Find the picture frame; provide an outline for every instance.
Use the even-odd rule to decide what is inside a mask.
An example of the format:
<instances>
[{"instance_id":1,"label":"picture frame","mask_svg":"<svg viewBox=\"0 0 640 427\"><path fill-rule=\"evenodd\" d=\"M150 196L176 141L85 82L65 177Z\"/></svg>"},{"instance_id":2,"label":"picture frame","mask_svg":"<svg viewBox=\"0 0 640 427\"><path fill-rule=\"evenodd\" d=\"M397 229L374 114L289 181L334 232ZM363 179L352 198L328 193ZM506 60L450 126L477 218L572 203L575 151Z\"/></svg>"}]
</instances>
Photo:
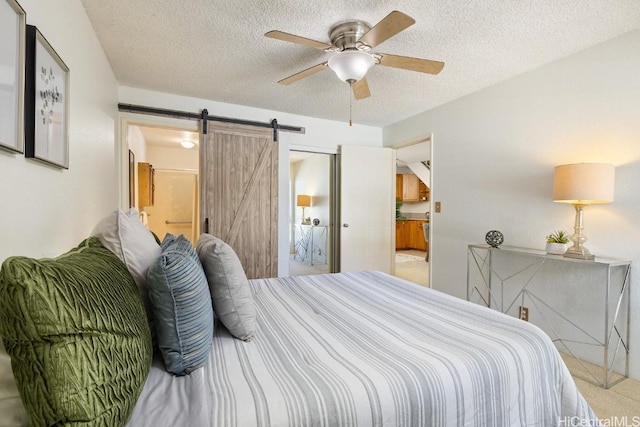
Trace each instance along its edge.
<instances>
[{"instance_id":1,"label":"picture frame","mask_svg":"<svg viewBox=\"0 0 640 427\"><path fill-rule=\"evenodd\" d=\"M135 155L133 151L129 150L129 207L130 209L135 207L135 171L136 170L135 163Z\"/></svg>"},{"instance_id":2,"label":"picture frame","mask_svg":"<svg viewBox=\"0 0 640 427\"><path fill-rule=\"evenodd\" d=\"M69 69L46 39L35 26L26 25L26 72L25 95L25 156L60 168L69 169L69 160L68 122L69 116Z\"/></svg>"},{"instance_id":3,"label":"picture frame","mask_svg":"<svg viewBox=\"0 0 640 427\"><path fill-rule=\"evenodd\" d=\"M26 13L16 0L0 0L0 70L4 71L0 75L0 149L12 152L24 153L24 97L25 73Z\"/></svg>"}]
</instances>

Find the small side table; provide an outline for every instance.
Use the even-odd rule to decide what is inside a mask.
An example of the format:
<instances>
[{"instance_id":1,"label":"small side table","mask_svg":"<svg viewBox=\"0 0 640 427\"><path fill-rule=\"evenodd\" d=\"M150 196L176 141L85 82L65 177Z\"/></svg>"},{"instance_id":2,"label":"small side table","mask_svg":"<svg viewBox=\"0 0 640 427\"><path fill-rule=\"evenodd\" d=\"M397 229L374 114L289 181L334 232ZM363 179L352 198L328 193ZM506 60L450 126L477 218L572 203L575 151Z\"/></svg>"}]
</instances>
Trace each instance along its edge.
<instances>
[{"instance_id":1,"label":"small side table","mask_svg":"<svg viewBox=\"0 0 640 427\"><path fill-rule=\"evenodd\" d=\"M630 285L631 261L597 257L593 260L581 260L548 254L541 250L504 246L498 248L473 244L468 246L467 271L467 300L471 301L520 318L526 317L546 332L559 348L568 352L581 364L580 372L572 372L576 376L601 387L608 388L627 378L629 374L629 339ZM600 368L584 361L585 357L592 360L600 359ZM535 316L530 316L529 309L534 312Z\"/></svg>"},{"instance_id":2,"label":"small side table","mask_svg":"<svg viewBox=\"0 0 640 427\"><path fill-rule=\"evenodd\" d=\"M294 259L298 258L302 262L309 260L310 265L321 264L327 264L327 258L326 250L327 244L327 226L323 225L297 224L295 236L295 250Z\"/></svg>"}]
</instances>

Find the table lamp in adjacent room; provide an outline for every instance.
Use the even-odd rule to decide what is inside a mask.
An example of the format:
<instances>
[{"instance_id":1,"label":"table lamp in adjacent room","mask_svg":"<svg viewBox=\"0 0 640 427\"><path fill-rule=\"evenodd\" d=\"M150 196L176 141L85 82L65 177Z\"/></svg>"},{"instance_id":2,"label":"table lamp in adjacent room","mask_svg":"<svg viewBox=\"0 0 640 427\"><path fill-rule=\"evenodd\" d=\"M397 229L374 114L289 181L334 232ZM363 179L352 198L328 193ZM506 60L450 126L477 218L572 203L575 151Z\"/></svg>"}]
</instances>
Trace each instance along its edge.
<instances>
[{"instance_id":1,"label":"table lamp in adjacent room","mask_svg":"<svg viewBox=\"0 0 640 427\"><path fill-rule=\"evenodd\" d=\"M301 223L305 224L305 208L310 207L311 205L311 196L307 195L297 195L296 200L296 206L302 208L302 219Z\"/></svg>"},{"instance_id":2,"label":"table lamp in adjacent room","mask_svg":"<svg viewBox=\"0 0 640 427\"><path fill-rule=\"evenodd\" d=\"M574 205L576 211L574 233L571 237L573 244L563 255L567 257L593 261L594 257L584 245L587 238L583 232L583 208L588 205L595 204L604 204L613 202L614 196L615 166L610 164L594 163L580 163L555 166L554 179L553 198L554 202L567 203Z\"/></svg>"}]
</instances>

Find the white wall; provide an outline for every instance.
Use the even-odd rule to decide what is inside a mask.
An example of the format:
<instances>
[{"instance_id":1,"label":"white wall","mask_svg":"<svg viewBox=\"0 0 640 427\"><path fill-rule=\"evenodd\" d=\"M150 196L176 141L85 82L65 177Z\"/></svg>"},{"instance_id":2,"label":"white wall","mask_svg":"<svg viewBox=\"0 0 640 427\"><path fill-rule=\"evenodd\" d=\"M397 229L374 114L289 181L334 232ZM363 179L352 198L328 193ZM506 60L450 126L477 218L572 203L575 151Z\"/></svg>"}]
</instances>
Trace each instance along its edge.
<instances>
[{"instance_id":1,"label":"white wall","mask_svg":"<svg viewBox=\"0 0 640 427\"><path fill-rule=\"evenodd\" d=\"M161 169L193 170L197 171L199 167L198 158L198 147L187 149L180 147L147 146L147 159L146 161L153 165L156 170Z\"/></svg>"},{"instance_id":2,"label":"white wall","mask_svg":"<svg viewBox=\"0 0 640 427\"><path fill-rule=\"evenodd\" d=\"M279 124L304 127L306 134L299 134L280 132L279 157L279 222L279 249L278 270L281 277L289 274L289 238L290 234L289 217L290 211L288 197L281 197L289 194L289 148L293 146L320 152L335 152L340 145L357 145L382 146L382 128L359 125L349 126L347 122L339 122L262 109L164 93L129 87L121 86L119 90L119 102L122 103L169 109L198 113L203 109L207 109L210 115L266 122L276 118ZM159 122L167 122L159 118Z\"/></svg>"},{"instance_id":3,"label":"white wall","mask_svg":"<svg viewBox=\"0 0 640 427\"><path fill-rule=\"evenodd\" d=\"M129 104L148 106L198 113L203 109L207 109L210 115L266 122L276 118L280 124L305 127L306 134L296 134L285 132L280 133L281 143L291 145L299 145L309 147L335 148L342 144L353 145L369 145L382 146L382 128L359 125L349 127L347 122L339 122L256 108L239 105L223 103L204 99L176 95L130 87L123 86L119 87L119 102Z\"/></svg>"},{"instance_id":4,"label":"white wall","mask_svg":"<svg viewBox=\"0 0 640 427\"><path fill-rule=\"evenodd\" d=\"M295 204L295 196L299 194L303 194L312 196L312 206L305 209L305 216L312 219L319 218L321 225L328 225L330 212L329 208L330 198L330 156L325 154L313 154L310 157L295 163L293 167L294 171L293 182L293 199ZM299 224L302 219L302 208L296 208L294 222Z\"/></svg>"},{"instance_id":5,"label":"white wall","mask_svg":"<svg viewBox=\"0 0 640 427\"><path fill-rule=\"evenodd\" d=\"M572 231L574 215L573 207L551 202L553 167L560 164L580 162L605 162L617 165L614 204L588 207L586 211L585 227L589 240L586 245L594 254L633 260L631 330L631 375L640 379L640 290L637 279L640 275L640 204L637 187L640 177L640 49L640 31L635 31L388 127L384 129L384 144L391 145L433 132L435 136L434 145L432 199L442 202L442 213L432 214L433 287L462 298L466 295L467 244L483 242L486 231L496 228L504 233L505 244L543 249L545 235L556 229ZM572 288L577 295L589 291L580 283L571 282L564 285Z\"/></svg>"},{"instance_id":6,"label":"white wall","mask_svg":"<svg viewBox=\"0 0 640 427\"><path fill-rule=\"evenodd\" d=\"M147 162L147 144L141 129L137 126L132 125L128 127L127 132L128 130L127 142L128 140L128 148L134 153L136 162Z\"/></svg>"},{"instance_id":7,"label":"white wall","mask_svg":"<svg viewBox=\"0 0 640 427\"><path fill-rule=\"evenodd\" d=\"M117 111L117 82L89 21L80 0L70 0L63 3L40 0L19 0L26 12L28 24L37 26L70 69L69 170L56 169L35 161L25 159L23 155L0 152L0 194L2 201L0 212L0 262L9 256L22 255L37 257L58 255L72 248L85 238L100 219L118 206L119 195L116 156L114 149Z\"/></svg>"}]
</instances>

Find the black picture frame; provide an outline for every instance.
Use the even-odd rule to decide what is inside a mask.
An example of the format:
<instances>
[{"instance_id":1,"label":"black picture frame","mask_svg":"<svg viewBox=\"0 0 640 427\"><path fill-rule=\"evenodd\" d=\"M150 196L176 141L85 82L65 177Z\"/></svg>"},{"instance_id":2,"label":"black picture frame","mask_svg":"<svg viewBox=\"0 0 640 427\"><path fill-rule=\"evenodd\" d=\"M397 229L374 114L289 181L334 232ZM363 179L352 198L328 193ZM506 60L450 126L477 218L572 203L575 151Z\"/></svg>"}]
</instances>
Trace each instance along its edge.
<instances>
[{"instance_id":1,"label":"black picture frame","mask_svg":"<svg viewBox=\"0 0 640 427\"><path fill-rule=\"evenodd\" d=\"M16 0L0 0L0 67L10 71L0 82L0 149L12 152L24 153L24 106L26 23L26 13Z\"/></svg>"},{"instance_id":2,"label":"black picture frame","mask_svg":"<svg viewBox=\"0 0 640 427\"><path fill-rule=\"evenodd\" d=\"M68 131L69 109L69 69L46 39L35 26L26 25L26 72L25 95L25 154L26 158L32 158L56 167L69 169L69 144Z\"/></svg>"}]
</instances>

